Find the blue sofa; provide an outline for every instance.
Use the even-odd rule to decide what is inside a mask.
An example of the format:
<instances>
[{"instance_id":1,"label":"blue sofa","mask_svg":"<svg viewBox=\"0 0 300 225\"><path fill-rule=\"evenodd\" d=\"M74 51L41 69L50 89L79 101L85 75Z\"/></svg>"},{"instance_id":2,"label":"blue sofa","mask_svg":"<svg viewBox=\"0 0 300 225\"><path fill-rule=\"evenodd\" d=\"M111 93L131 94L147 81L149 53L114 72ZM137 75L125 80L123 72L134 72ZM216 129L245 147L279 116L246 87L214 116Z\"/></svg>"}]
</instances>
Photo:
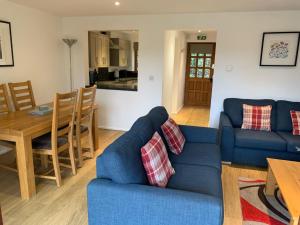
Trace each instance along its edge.
<instances>
[{"instance_id":1,"label":"blue sofa","mask_svg":"<svg viewBox=\"0 0 300 225\"><path fill-rule=\"evenodd\" d=\"M156 107L145 116L138 119L128 131L106 148L103 154L97 158L96 164L97 168L97 178L91 181L88 186L88 215L89 225L195 225L221 225L223 221L223 204L221 174L221 155L217 140L217 129L186 126L179 126L187 141L182 152L178 157L168 150L170 160L176 172L171 178L166 188L150 186L147 180L146 174L141 161L140 150L150 139L156 130L163 137L160 127L169 117L164 107Z\"/></svg>"},{"instance_id":2,"label":"blue sofa","mask_svg":"<svg viewBox=\"0 0 300 225\"><path fill-rule=\"evenodd\" d=\"M269 100L268 99L262 100L240 99L230 98L224 100L224 110L221 114L219 127L220 133L220 141L222 156L222 160L225 161L245 165L261 167L267 167L266 157L298 161L300 161L300 136L296 136L292 135L292 123L290 115L290 110L300 111L300 102L279 101ZM264 131L242 130L241 127L243 119L243 104L256 105L262 106L267 105L272 105L271 124L271 132Z\"/></svg>"}]
</instances>

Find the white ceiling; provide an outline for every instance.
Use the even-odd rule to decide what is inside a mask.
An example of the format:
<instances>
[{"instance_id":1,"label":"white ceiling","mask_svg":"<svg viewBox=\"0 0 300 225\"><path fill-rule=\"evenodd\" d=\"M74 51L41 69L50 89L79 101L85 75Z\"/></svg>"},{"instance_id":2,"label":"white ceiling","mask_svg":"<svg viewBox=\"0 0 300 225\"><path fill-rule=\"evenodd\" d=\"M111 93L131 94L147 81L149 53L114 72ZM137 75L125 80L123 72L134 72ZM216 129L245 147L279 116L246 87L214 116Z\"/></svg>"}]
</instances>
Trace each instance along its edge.
<instances>
[{"instance_id":1,"label":"white ceiling","mask_svg":"<svg viewBox=\"0 0 300 225\"><path fill-rule=\"evenodd\" d=\"M121 3L118 7L114 5L114 0L8 0L16 3L43 10L61 16L81 16L104 15L119 15L142 14L154 14L177 13L187 13L210 12L253 11L290 10L300 10L300 0L147 0L149 1L141 0L117 0Z\"/></svg>"}]
</instances>

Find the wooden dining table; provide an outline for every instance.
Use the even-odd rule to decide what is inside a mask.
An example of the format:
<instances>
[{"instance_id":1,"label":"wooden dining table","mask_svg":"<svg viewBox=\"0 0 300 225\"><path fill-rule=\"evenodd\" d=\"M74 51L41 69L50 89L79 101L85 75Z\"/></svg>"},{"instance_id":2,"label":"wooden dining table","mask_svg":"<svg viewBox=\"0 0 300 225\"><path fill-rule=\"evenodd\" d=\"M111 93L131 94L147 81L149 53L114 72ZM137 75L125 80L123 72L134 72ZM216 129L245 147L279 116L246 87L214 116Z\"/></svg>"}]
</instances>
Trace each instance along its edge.
<instances>
[{"instance_id":1,"label":"wooden dining table","mask_svg":"<svg viewBox=\"0 0 300 225\"><path fill-rule=\"evenodd\" d=\"M30 113L33 109L23 111L11 112L4 115L0 115L0 140L15 142L16 144L16 154L18 169L19 181L21 197L24 200L28 200L36 194L36 188L34 170L32 147L32 139L38 137L47 133L51 131L52 125L52 113L47 114L42 116L38 115L33 115ZM94 108L93 121L93 126L94 148L96 151L99 148L97 123L98 113L98 108L96 105Z\"/></svg>"}]
</instances>

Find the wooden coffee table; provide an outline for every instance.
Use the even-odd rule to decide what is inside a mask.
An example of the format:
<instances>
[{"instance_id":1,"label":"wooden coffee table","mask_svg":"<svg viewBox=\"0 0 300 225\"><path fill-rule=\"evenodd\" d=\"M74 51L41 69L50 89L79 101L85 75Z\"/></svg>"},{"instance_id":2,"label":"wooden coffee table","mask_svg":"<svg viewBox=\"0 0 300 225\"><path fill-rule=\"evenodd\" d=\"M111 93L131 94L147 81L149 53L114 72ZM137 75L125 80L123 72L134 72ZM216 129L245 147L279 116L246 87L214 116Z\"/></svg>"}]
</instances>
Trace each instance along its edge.
<instances>
[{"instance_id":1,"label":"wooden coffee table","mask_svg":"<svg viewBox=\"0 0 300 225\"><path fill-rule=\"evenodd\" d=\"M300 166L300 162L296 162L283 160L280 160L268 158L268 170L266 188L266 195L274 195L275 189L277 183L281 192L286 204L291 217L290 225L300 225Z\"/></svg>"}]
</instances>

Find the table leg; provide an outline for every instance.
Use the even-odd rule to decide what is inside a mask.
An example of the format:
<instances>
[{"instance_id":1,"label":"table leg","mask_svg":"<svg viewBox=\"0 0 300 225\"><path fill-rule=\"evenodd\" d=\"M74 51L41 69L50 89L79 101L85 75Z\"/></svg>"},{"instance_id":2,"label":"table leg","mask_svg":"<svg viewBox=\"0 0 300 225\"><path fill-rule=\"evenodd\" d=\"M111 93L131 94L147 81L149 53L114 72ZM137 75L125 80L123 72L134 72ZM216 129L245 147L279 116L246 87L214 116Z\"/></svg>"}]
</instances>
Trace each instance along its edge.
<instances>
[{"instance_id":1,"label":"table leg","mask_svg":"<svg viewBox=\"0 0 300 225\"><path fill-rule=\"evenodd\" d=\"M99 144L98 133L98 108L94 110L93 117L93 124L92 122L93 126L92 124L93 128L92 126L93 131L93 135L94 149L96 152L99 148Z\"/></svg>"},{"instance_id":2,"label":"table leg","mask_svg":"<svg viewBox=\"0 0 300 225\"><path fill-rule=\"evenodd\" d=\"M267 176L266 187L266 195L268 195L273 196L276 188L276 180L272 170L269 165L268 170Z\"/></svg>"},{"instance_id":3,"label":"table leg","mask_svg":"<svg viewBox=\"0 0 300 225\"><path fill-rule=\"evenodd\" d=\"M21 196L22 199L27 200L36 194L35 178L34 173L33 157L32 150L31 137L29 136L20 136L16 143L17 160L18 166L19 179Z\"/></svg>"},{"instance_id":4,"label":"table leg","mask_svg":"<svg viewBox=\"0 0 300 225\"><path fill-rule=\"evenodd\" d=\"M290 225L300 225L300 220L298 216L298 218L296 217L292 218L291 217Z\"/></svg>"}]
</instances>

